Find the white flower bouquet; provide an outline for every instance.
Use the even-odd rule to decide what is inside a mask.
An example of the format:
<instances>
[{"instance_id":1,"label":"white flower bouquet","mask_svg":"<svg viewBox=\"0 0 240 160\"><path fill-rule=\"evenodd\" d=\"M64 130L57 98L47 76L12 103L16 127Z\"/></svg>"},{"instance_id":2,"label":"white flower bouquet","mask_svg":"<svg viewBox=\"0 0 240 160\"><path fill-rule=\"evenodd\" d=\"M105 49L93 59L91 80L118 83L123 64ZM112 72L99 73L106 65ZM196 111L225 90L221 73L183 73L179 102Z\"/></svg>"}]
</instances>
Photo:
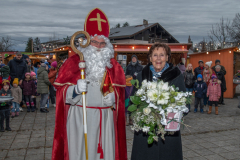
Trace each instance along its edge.
<instances>
[{"instance_id":1,"label":"white flower bouquet","mask_svg":"<svg viewBox=\"0 0 240 160\"><path fill-rule=\"evenodd\" d=\"M145 79L142 83L142 85L139 89L138 83L139 84L138 80L132 80L131 83L138 89L134 96L131 96L130 98L133 104L127 108L129 112L130 110L133 122L132 130L139 132L140 131L144 132L149 135L148 140L148 144L150 144L154 141L158 141L158 135L161 135L161 138L165 141L164 136L169 130L165 129L170 125L168 124L174 121L180 125L183 113L187 113L189 111L185 104L191 103L191 99L192 93L190 92L178 92L179 88L174 86L169 86L168 82L159 81L155 82L147 82ZM180 115L181 117L168 118L169 113L174 113L179 116ZM175 132L169 132L170 134Z\"/></svg>"}]
</instances>

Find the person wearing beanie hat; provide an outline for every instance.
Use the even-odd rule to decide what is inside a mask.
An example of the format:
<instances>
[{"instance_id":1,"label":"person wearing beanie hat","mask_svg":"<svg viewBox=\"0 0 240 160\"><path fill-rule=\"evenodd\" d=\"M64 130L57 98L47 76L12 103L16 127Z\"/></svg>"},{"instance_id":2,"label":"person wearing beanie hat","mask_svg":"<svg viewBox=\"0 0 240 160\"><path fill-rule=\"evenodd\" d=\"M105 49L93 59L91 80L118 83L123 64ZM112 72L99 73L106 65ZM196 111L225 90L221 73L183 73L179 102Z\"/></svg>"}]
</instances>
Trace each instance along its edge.
<instances>
[{"instance_id":1,"label":"person wearing beanie hat","mask_svg":"<svg viewBox=\"0 0 240 160\"><path fill-rule=\"evenodd\" d=\"M207 97L209 97L209 109L208 114L211 114L212 110L212 106L214 103L215 107L215 114L218 115L218 102L221 96L221 81L219 80L218 79L216 75L214 73L211 77L211 78L207 91Z\"/></svg>"},{"instance_id":2,"label":"person wearing beanie hat","mask_svg":"<svg viewBox=\"0 0 240 160\"><path fill-rule=\"evenodd\" d=\"M6 129L7 131L11 131L10 124L9 126L10 121L9 116L10 112L10 108L12 105L12 101L8 101L10 102L0 102L0 132L4 132L5 131L4 128L4 121L6 118ZM9 90L10 84L9 80L3 80L4 81L2 83L3 87L0 91L0 96L10 96L11 98L11 91Z\"/></svg>"},{"instance_id":3,"label":"person wearing beanie hat","mask_svg":"<svg viewBox=\"0 0 240 160\"><path fill-rule=\"evenodd\" d=\"M33 98L32 98L34 103L35 109L38 110L38 104L40 103L37 103L37 97L38 99L40 94L38 93L37 92L37 78L35 72L31 72L31 78L34 82L35 88L33 96Z\"/></svg>"},{"instance_id":4,"label":"person wearing beanie hat","mask_svg":"<svg viewBox=\"0 0 240 160\"><path fill-rule=\"evenodd\" d=\"M220 104L225 105L224 100L224 93L227 89L226 86L226 82L224 74L222 71L222 66L220 65L216 65L215 67L216 75L221 82L221 96L219 100L218 107L220 107Z\"/></svg>"},{"instance_id":5,"label":"person wearing beanie hat","mask_svg":"<svg viewBox=\"0 0 240 160\"><path fill-rule=\"evenodd\" d=\"M194 70L195 75L196 79L198 74L202 74L203 71L205 67L204 68L204 64L202 60L200 60L198 61L199 67L196 67Z\"/></svg>"},{"instance_id":6,"label":"person wearing beanie hat","mask_svg":"<svg viewBox=\"0 0 240 160\"><path fill-rule=\"evenodd\" d=\"M216 66L219 65L221 66L221 70L220 70L225 76L226 74L226 70L224 66L220 65L220 61L221 60L217 59L215 61L215 66L212 67L212 68L216 73Z\"/></svg>"},{"instance_id":7,"label":"person wearing beanie hat","mask_svg":"<svg viewBox=\"0 0 240 160\"><path fill-rule=\"evenodd\" d=\"M52 66L55 68L57 68L57 61L55 61L51 63L51 67Z\"/></svg>"},{"instance_id":8,"label":"person wearing beanie hat","mask_svg":"<svg viewBox=\"0 0 240 160\"><path fill-rule=\"evenodd\" d=\"M34 76L36 76L36 73L32 71L30 74L31 78Z\"/></svg>"},{"instance_id":9,"label":"person wearing beanie hat","mask_svg":"<svg viewBox=\"0 0 240 160\"><path fill-rule=\"evenodd\" d=\"M194 92L195 90L195 98L194 107L195 105L194 113L196 113L198 109L198 105L200 102L200 112L203 113L204 113L203 110L203 100L205 93L206 95L207 89L207 84L202 80L203 78L201 74L198 74L197 77L197 83L196 81L193 87Z\"/></svg>"},{"instance_id":10,"label":"person wearing beanie hat","mask_svg":"<svg viewBox=\"0 0 240 160\"><path fill-rule=\"evenodd\" d=\"M57 72L57 63L55 60L53 63L52 61L51 68L49 70L48 76L49 80L51 83L50 87L49 85L50 95L50 99L53 106L56 107L55 100L55 91L53 85L54 82L56 78Z\"/></svg>"},{"instance_id":11,"label":"person wearing beanie hat","mask_svg":"<svg viewBox=\"0 0 240 160\"><path fill-rule=\"evenodd\" d=\"M205 63L205 67L203 71L203 80L207 85L208 87L209 83L209 82L211 78L212 74L215 74L214 70L211 69L212 61L209 61ZM203 109L205 113L208 109L208 105L207 107L208 101L208 96L207 98L206 94L204 94L204 105Z\"/></svg>"},{"instance_id":12,"label":"person wearing beanie hat","mask_svg":"<svg viewBox=\"0 0 240 160\"><path fill-rule=\"evenodd\" d=\"M9 61L8 65L10 69L10 74L9 74L11 78L11 84L15 78L18 78L19 80L19 84L20 86L22 82L25 78L25 74L27 71L27 66L25 61L22 56L23 56L21 52L17 52L15 57L11 60Z\"/></svg>"},{"instance_id":13,"label":"person wearing beanie hat","mask_svg":"<svg viewBox=\"0 0 240 160\"><path fill-rule=\"evenodd\" d=\"M138 73L142 71L143 67L139 62L137 57L136 55L132 55L130 64L127 66L125 75L130 75L134 78L132 79L136 79Z\"/></svg>"},{"instance_id":14,"label":"person wearing beanie hat","mask_svg":"<svg viewBox=\"0 0 240 160\"><path fill-rule=\"evenodd\" d=\"M49 111L46 110L45 107L46 102L47 104L48 99L49 85L51 85L51 81L50 83L48 76L48 71L47 73L48 67L45 63L41 63L41 67L38 69L37 74L38 78L37 85L37 93L40 94L41 94L40 107L40 112L44 113L48 113Z\"/></svg>"},{"instance_id":15,"label":"person wearing beanie hat","mask_svg":"<svg viewBox=\"0 0 240 160\"><path fill-rule=\"evenodd\" d=\"M18 85L18 78L15 78L13 82L13 87L11 89L12 97L14 98L13 101L13 107L11 111L11 116L13 119L16 115L16 117L19 116L20 107L20 103L22 100L22 91L20 87Z\"/></svg>"},{"instance_id":16,"label":"person wearing beanie hat","mask_svg":"<svg viewBox=\"0 0 240 160\"><path fill-rule=\"evenodd\" d=\"M23 82L20 86L22 88L24 97L25 99L26 104L27 108L27 112L31 112L29 111L35 112L35 108L32 97L34 95L35 91L35 87L34 82L31 78L31 75L28 71L25 75L25 78Z\"/></svg>"},{"instance_id":17,"label":"person wearing beanie hat","mask_svg":"<svg viewBox=\"0 0 240 160\"><path fill-rule=\"evenodd\" d=\"M19 81L18 83L18 78L15 78L13 82L14 85L15 83L18 87Z\"/></svg>"}]
</instances>

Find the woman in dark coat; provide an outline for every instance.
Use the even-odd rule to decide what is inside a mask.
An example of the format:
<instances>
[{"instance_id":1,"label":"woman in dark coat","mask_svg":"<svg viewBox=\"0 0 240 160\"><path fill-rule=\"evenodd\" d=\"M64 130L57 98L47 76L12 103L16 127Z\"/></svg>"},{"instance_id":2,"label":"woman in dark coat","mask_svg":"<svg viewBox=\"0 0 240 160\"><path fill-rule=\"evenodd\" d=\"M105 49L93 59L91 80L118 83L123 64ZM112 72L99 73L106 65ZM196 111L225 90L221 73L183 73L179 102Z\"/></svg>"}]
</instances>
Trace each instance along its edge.
<instances>
[{"instance_id":1,"label":"woman in dark coat","mask_svg":"<svg viewBox=\"0 0 240 160\"><path fill-rule=\"evenodd\" d=\"M165 134L165 141L163 141L159 134L159 140L149 145L147 144L148 135L141 131L137 132L135 131L132 151L132 155L131 160L152 160L150 159L157 160L183 160L182 150L182 146L181 137L180 131L177 131L172 135ZM171 50L167 45L158 43L153 45L149 51L149 56L151 63L144 67L144 69L138 74L137 78L139 81L139 85L141 86L143 80L151 81L155 81L159 79L165 82L169 82L169 85L174 85L179 88L179 91L186 91L183 75L182 76L181 72L178 67L174 67L172 64L168 63L170 59L171 54ZM136 89L133 90L136 92Z\"/></svg>"}]
</instances>

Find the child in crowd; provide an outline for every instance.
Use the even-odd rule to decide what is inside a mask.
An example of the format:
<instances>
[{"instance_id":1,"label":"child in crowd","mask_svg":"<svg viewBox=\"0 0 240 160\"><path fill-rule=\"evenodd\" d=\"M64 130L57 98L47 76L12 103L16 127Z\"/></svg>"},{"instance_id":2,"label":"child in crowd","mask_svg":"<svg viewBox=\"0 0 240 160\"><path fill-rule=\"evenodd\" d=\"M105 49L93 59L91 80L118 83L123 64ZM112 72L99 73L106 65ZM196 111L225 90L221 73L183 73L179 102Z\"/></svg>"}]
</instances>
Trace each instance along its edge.
<instances>
[{"instance_id":1,"label":"child in crowd","mask_svg":"<svg viewBox=\"0 0 240 160\"><path fill-rule=\"evenodd\" d=\"M37 96L41 95L37 93L37 80L35 72L31 72L31 79L34 81L35 89L33 96L33 100L36 111L38 109L37 106L36 100L36 96Z\"/></svg>"},{"instance_id":2,"label":"child in crowd","mask_svg":"<svg viewBox=\"0 0 240 160\"><path fill-rule=\"evenodd\" d=\"M19 111L20 103L22 100L22 91L20 87L18 85L18 78L15 78L13 82L13 87L11 89L12 97L14 98L13 101L13 107L11 111L11 116L13 119L16 115L16 117L19 116Z\"/></svg>"},{"instance_id":3,"label":"child in crowd","mask_svg":"<svg viewBox=\"0 0 240 160\"><path fill-rule=\"evenodd\" d=\"M211 114L212 110L212 106L214 103L215 107L215 114L218 115L218 103L219 99L221 96L221 81L219 80L218 79L216 75L212 75L211 78L210 82L208 86L207 93L207 97L209 97L209 109L208 114Z\"/></svg>"},{"instance_id":4,"label":"child in crowd","mask_svg":"<svg viewBox=\"0 0 240 160\"><path fill-rule=\"evenodd\" d=\"M12 103L11 101L9 102L4 102L0 103L0 126L1 124L0 132L4 132L5 131L4 128L4 119L6 119L6 129L7 131L11 131L11 129L9 125L10 121L9 123L10 108L12 107ZM9 90L10 84L9 80L4 80L2 83L3 87L0 92L0 96L11 96L11 91Z\"/></svg>"},{"instance_id":5,"label":"child in crowd","mask_svg":"<svg viewBox=\"0 0 240 160\"><path fill-rule=\"evenodd\" d=\"M196 113L198 109L197 109L198 107L199 102L200 104L200 112L203 113L204 113L203 110L203 102L204 94L206 94L207 90L207 85L204 81L203 83L203 78L201 74L198 74L197 77L197 82L195 82L193 89L195 92L195 101L194 105L195 105L194 113Z\"/></svg>"},{"instance_id":6,"label":"child in crowd","mask_svg":"<svg viewBox=\"0 0 240 160\"><path fill-rule=\"evenodd\" d=\"M27 107L27 112L30 112L30 110L33 112L35 112L35 108L34 103L32 97L35 93L35 85L33 80L31 80L31 75L28 71L25 75L25 80L22 82L21 87L23 90L23 94L25 98L25 100Z\"/></svg>"}]
</instances>

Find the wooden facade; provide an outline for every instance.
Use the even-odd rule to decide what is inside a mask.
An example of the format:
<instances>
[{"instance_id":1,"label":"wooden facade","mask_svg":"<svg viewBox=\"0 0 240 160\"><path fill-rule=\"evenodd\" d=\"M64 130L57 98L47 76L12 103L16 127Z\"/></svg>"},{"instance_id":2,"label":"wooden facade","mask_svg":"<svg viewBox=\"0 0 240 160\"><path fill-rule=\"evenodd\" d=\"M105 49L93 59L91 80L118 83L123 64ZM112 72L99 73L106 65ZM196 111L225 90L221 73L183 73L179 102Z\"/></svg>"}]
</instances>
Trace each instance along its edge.
<instances>
[{"instance_id":1,"label":"wooden facade","mask_svg":"<svg viewBox=\"0 0 240 160\"><path fill-rule=\"evenodd\" d=\"M224 93L224 97L227 98L232 98L234 97L236 85L234 84L233 83L233 77L236 72L236 70L240 70L240 53L238 49L239 48L233 47L231 48L227 48L219 50L204 52L198 53L194 53L190 55L189 60L189 64L190 62L193 66L193 68L199 67L198 66L198 62L199 60L203 60L204 63L208 61L212 61L212 66L216 65L215 64L215 60L218 59L221 61L221 65L222 65L225 67L226 71L227 72L225 76L226 82L227 91ZM236 56L239 55L239 59L236 59Z\"/></svg>"}]
</instances>

